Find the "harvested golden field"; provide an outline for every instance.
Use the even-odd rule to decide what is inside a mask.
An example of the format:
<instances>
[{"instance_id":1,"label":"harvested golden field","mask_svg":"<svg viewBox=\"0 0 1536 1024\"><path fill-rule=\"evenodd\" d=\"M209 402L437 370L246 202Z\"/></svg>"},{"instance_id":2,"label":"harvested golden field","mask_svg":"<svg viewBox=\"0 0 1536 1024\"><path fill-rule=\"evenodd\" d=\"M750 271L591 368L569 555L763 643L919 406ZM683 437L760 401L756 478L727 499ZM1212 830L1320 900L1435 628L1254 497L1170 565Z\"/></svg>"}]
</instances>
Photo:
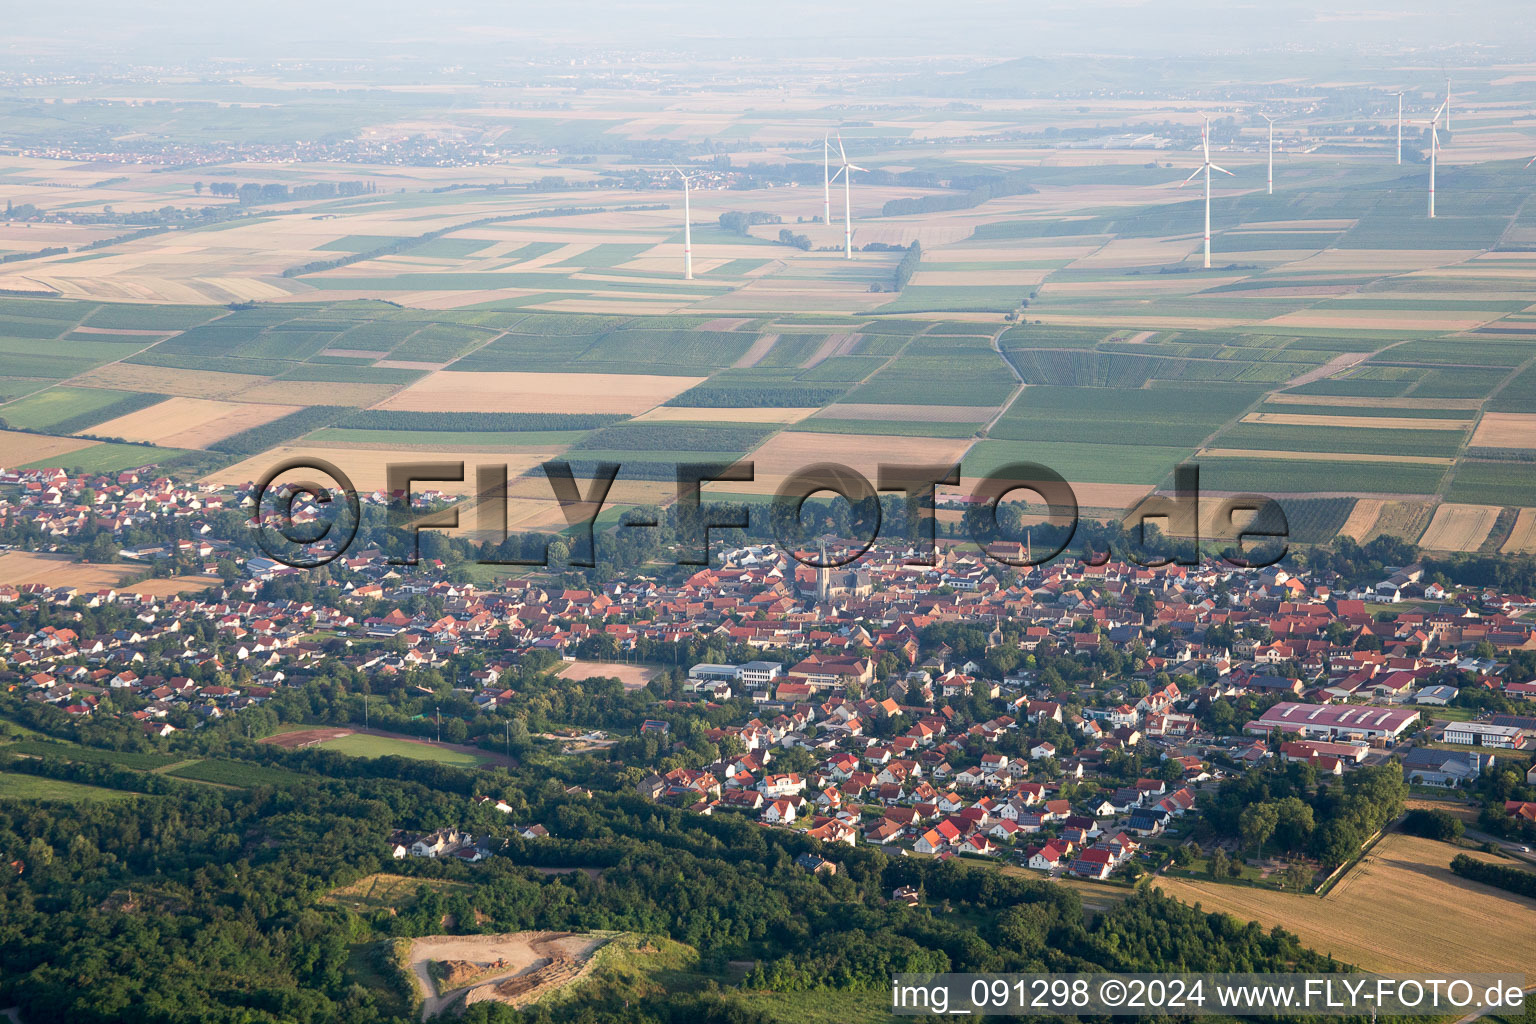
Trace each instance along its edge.
<instances>
[{"instance_id":1,"label":"harvested golden field","mask_svg":"<svg viewBox=\"0 0 1536 1024\"><path fill-rule=\"evenodd\" d=\"M114 588L123 580L147 571L143 565L87 563L75 561L71 556L36 552L12 551L0 554L0 583L15 586L31 583L38 583L53 587L70 586L89 591Z\"/></svg>"},{"instance_id":2,"label":"harvested golden field","mask_svg":"<svg viewBox=\"0 0 1536 1024\"><path fill-rule=\"evenodd\" d=\"M367 407L382 401L399 389L389 384L294 381L289 380L269 380L228 396L241 402L252 403L308 406L313 405L334 405Z\"/></svg>"},{"instance_id":3,"label":"harvested golden field","mask_svg":"<svg viewBox=\"0 0 1536 1024\"><path fill-rule=\"evenodd\" d=\"M1497 521L1500 510L1499 506L1442 503L1436 510L1428 527L1418 541L1419 548L1440 551L1476 551Z\"/></svg>"},{"instance_id":4,"label":"harvested golden field","mask_svg":"<svg viewBox=\"0 0 1536 1024\"><path fill-rule=\"evenodd\" d=\"M223 580L216 576L177 576L169 578L150 579L121 588L124 592L159 598L171 597L184 594L194 594L223 586Z\"/></svg>"},{"instance_id":5,"label":"harvested golden field","mask_svg":"<svg viewBox=\"0 0 1536 1024\"><path fill-rule=\"evenodd\" d=\"M305 456L327 460L346 473L361 493L386 487L387 468L393 464L418 463L463 462L465 480L461 482L425 482L414 485L414 492L433 490L452 495L472 494L475 486L475 466L485 464L506 464L510 476L515 476L558 454L562 450L556 447L518 450L498 449L492 452L482 449L439 450L408 447L351 447L299 444L278 446L251 458L219 470L204 478L204 482L231 485L238 485L256 480L277 463L289 457ZM473 522L463 522L464 527L472 526Z\"/></svg>"},{"instance_id":6,"label":"harvested golden field","mask_svg":"<svg viewBox=\"0 0 1536 1024\"><path fill-rule=\"evenodd\" d=\"M1490 412L1484 414L1470 441L1471 447L1508 448L1536 448L1536 413L1502 413Z\"/></svg>"},{"instance_id":7,"label":"harvested golden field","mask_svg":"<svg viewBox=\"0 0 1536 1024\"><path fill-rule=\"evenodd\" d=\"M1362 310L1354 314L1338 309L1324 311L1308 310L1285 314L1262 321L1268 325L1305 328L1356 330L1399 330L1416 328L1438 332L1468 331L1500 318L1503 314L1494 310L1485 313L1457 311L1414 310L1397 313L1385 313L1379 309Z\"/></svg>"},{"instance_id":8,"label":"harvested golden field","mask_svg":"<svg viewBox=\"0 0 1536 1024\"><path fill-rule=\"evenodd\" d=\"M1495 857L1420 838L1395 833L1386 837L1324 897L1273 892L1243 886L1161 877L1154 884L1181 901L1269 927L1278 926L1297 934L1306 947L1371 971L1393 973L1453 971L1525 973L1536 958L1536 902L1459 878L1447 868L1453 856L1462 852L1481 860Z\"/></svg>"},{"instance_id":9,"label":"harvested golden field","mask_svg":"<svg viewBox=\"0 0 1536 1024\"><path fill-rule=\"evenodd\" d=\"M1465 429L1471 426L1472 420L1401 417L1384 417L1253 412L1244 415L1240 422L1282 425L1409 430L1440 430Z\"/></svg>"},{"instance_id":10,"label":"harvested golden field","mask_svg":"<svg viewBox=\"0 0 1536 1024\"><path fill-rule=\"evenodd\" d=\"M243 374L182 369L125 363L120 362L97 368L70 380L72 385L125 390L198 398L224 398L265 382L267 378Z\"/></svg>"},{"instance_id":11,"label":"harvested golden field","mask_svg":"<svg viewBox=\"0 0 1536 1024\"><path fill-rule=\"evenodd\" d=\"M1383 499L1367 498L1359 498L1347 519L1340 529L1339 534L1359 542L1363 541L1367 533L1372 529L1378 518L1385 503Z\"/></svg>"},{"instance_id":12,"label":"harvested golden field","mask_svg":"<svg viewBox=\"0 0 1536 1024\"><path fill-rule=\"evenodd\" d=\"M99 442L68 437L59 437L15 431L0 430L0 467L13 467L68 454Z\"/></svg>"},{"instance_id":13,"label":"harvested golden field","mask_svg":"<svg viewBox=\"0 0 1536 1024\"><path fill-rule=\"evenodd\" d=\"M441 371L425 378L384 402L380 408L416 411L439 411L450 408L460 412L625 413L631 415L645 412L701 382L705 378L630 374L611 374Z\"/></svg>"},{"instance_id":14,"label":"harvested golden field","mask_svg":"<svg viewBox=\"0 0 1536 1024\"><path fill-rule=\"evenodd\" d=\"M1291 404L1365 408L1396 408L1404 405L1406 400L1401 398L1386 398L1382 397L1314 395L1279 392L1267 396L1266 401L1270 404ZM1439 399L1414 397L1411 401L1411 406L1422 409L1461 409L1474 410L1480 407L1481 399Z\"/></svg>"},{"instance_id":15,"label":"harvested golden field","mask_svg":"<svg viewBox=\"0 0 1536 1024\"><path fill-rule=\"evenodd\" d=\"M1212 457L1221 457L1339 462L1381 462L1435 465L1450 465L1453 459L1446 457L1365 454L1334 452L1296 452L1281 450L1206 448L1199 454Z\"/></svg>"},{"instance_id":16,"label":"harvested golden field","mask_svg":"<svg viewBox=\"0 0 1536 1024\"><path fill-rule=\"evenodd\" d=\"M1039 269L1026 268L1022 269L1001 269L985 271L963 270L919 270L911 279L912 284L923 286L981 286L1034 287L1040 285L1048 275L1049 271Z\"/></svg>"},{"instance_id":17,"label":"harvested golden field","mask_svg":"<svg viewBox=\"0 0 1536 1024\"><path fill-rule=\"evenodd\" d=\"M1507 554L1536 552L1536 509L1522 507L1516 518L1510 536L1500 548L1500 553Z\"/></svg>"},{"instance_id":18,"label":"harvested golden field","mask_svg":"<svg viewBox=\"0 0 1536 1024\"><path fill-rule=\"evenodd\" d=\"M751 494L773 494L787 477L814 464L836 462L854 469L871 481L876 479L879 464L958 463L970 444L970 440L847 434L820 434L808 432L782 432L770 438L749 456L756 466L756 480L751 483L722 483L708 486L720 491Z\"/></svg>"},{"instance_id":19,"label":"harvested golden field","mask_svg":"<svg viewBox=\"0 0 1536 1024\"><path fill-rule=\"evenodd\" d=\"M659 406L634 418L639 422L662 421L731 423L795 423L821 410L815 408L720 408Z\"/></svg>"},{"instance_id":20,"label":"harvested golden field","mask_svg":"<svg viewBox=\"0 0 1536 1024\"><path fill-rule=\"evenodd\" d=\"M233 435L297 411L301 406L235 403L206 399L174 397L155 405L90 428L91 434L103 437L116 437L131 441L142 441L180 448L202 448Z\"/></svg>"}]
</instances>

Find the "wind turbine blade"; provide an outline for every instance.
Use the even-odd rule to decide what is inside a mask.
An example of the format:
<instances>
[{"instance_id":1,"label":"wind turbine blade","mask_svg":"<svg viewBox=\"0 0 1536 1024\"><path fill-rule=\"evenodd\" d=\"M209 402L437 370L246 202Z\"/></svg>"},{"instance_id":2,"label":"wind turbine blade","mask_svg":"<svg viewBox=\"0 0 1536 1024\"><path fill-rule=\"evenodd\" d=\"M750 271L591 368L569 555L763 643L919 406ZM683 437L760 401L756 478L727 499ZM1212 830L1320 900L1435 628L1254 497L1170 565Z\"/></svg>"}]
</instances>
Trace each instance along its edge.
<instances>
[{"instance_id":1,"label":"wind turbine blade","mask_svg":"<svg viewBox=\"0 0 1536 1024\"><path fill-rule=\"evenodd\" d=\"M1182 187L1194 179L1205 170L1205 165L1203 164L1198 168L1194 170L1178 187Z\"/></svg>"},{"instance_id":2,"label":"wind turbine blade","mask_svg":"<svg viewBox=\"0 0 1536 1024\"><path fill-rule=\"evenodd\" d=\"M1214 170L1227 174L1230 176L1235 176L1234 173L1219 166L1212 164L1209 166Z\"/></svg>"},{"instance_id":3,"label":"wind turbine blade","mask_svg":"<svg viewBox=\"0 0 1536 1024\"><path fill-rule=\"evenodd\" d=\"M846 155L840 133L838 133L837 138L840 157L841 160L846 166L847 162Z\"/></svg>"},{"instance_id":4,"label":"wind turbine blade","mask_svg":"<svg viewBox=\"0 0 1536 1024\"><path fill-rule=\"evenodd\" d=\"M845 166L847 166L849 170L858 171L868 173L868 169L855 165L849 164Z\"/></svg>"},{"instance_id":5,"label":"wind turbine blade","mask_svg":"<svg viewBox=\"0 0 1536 1024\"><path fill-rule=\"evenodd\" d=\"M1525 169L1529 169L1532 165L1532 164L1536 164L1536 156L1532 156L1534 157L1525 165Z\"/></svg>"},{"instance_id":6,"label":"wind turbine blade","mask_svg":"<svg viewBox=\"0 0 1536 1024\"><path fill-rule=\"evenodd\" d=\"M847 165L845 164L836 171L831 177L830 181L835 183L839 176L843 174L847 169Z\"/></svg>"}]
</instances>

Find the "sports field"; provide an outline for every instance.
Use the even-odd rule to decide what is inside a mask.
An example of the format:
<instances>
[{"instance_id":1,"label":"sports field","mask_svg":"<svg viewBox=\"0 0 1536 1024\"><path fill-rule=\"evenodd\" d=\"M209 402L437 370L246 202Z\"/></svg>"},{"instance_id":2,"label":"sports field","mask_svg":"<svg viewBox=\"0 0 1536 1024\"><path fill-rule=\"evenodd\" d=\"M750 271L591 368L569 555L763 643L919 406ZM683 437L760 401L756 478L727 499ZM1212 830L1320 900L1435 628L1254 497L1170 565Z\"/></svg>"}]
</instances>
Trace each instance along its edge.
<instances>
[{"instance_id":1,"label":"sports field","mask_svg":"<svg viewBox=\"0 0 1536 1024\"><path fill-rule=\"evenodd\" d=\"M490 759L443 747L427 742L353 733L348 735L322 741L317 746L353 756L372 758L390 756L437 762L463 767L473 767L486 762Z\"/></svg>"}]
</instances>

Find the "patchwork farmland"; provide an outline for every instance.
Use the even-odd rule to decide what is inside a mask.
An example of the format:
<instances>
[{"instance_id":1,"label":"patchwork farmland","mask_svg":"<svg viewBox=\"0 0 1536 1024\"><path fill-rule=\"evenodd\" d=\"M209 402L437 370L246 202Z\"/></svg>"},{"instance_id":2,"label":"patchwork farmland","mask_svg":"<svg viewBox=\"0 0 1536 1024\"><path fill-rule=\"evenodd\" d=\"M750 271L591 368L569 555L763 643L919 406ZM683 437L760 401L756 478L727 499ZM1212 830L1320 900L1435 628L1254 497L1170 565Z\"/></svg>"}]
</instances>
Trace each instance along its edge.
<instances>
[{"instance_id":1,"label":"patchwork farmland","mask_svg":"<svg viewBox=\"0 0 1536 1024\"><path fill-rule=\"evenodd\" d=\"M1176 464L1198 462L1206 493L1270 493L1289 505L1308 541L1395 535L1439 551L1523 550L1535 510L1536 286L1526 240L1534 235L1506 107L1488 105L1470 118L1445 166L1440 217L1428 223L1411 197L1421 169L1329 151L1334 128L1301 112L1286 120L1293 138L1322 148L1287 150L1273 196L1256 187L1251 110L1239 113L1222 158L1238 175L1213 197L1215 265L1201 266L1197 200L1176 188L1184 165L1109 146L1091 167L1045 136L1005 144L995 133L1035 130L1083 115L1003 102L974 119L922 112L849 137L870 182L853 193L856 251L843 259L841 223L822 223L814 196L780 187L814 164L784 124L763 116L680 113L672 130L728 130L788 163L721 171L694 197L694 280L678 275L682 241L671 183L624 164L575 121L569 130L601 154L555 178L519 157L503 168L397 168L392 189L271 205L248 217L198 192L190 173L125 170L111 191L118 204L169 193L209 207L215 221L119 242L97 232L89 252L50 253L0 265L0 466L106 473L150 467L220 485L242 485L283 455L325 455L369 487L382 487L385 462L422 457L476 465L500 457L512 470L513 522L560 524L538 464L552 457L627 465L616 491L633 502L668 501L672 461L754 459L759 477L740 493L770 494L797 460L877 462L921 457L962 462L967 482L1009 462L1036 461L1062 472L1094 515L1109 515L1170 482ZM17 202L62 203L35 161L10 159ZM655 116L613 110L599 136L654 141ZM943 155L916 155L903 141L917 128ZM788 96L790 119L817 119L818 107ZM1175 154L1189 128L1165 128Z\"/></svg>"}]
</instances>

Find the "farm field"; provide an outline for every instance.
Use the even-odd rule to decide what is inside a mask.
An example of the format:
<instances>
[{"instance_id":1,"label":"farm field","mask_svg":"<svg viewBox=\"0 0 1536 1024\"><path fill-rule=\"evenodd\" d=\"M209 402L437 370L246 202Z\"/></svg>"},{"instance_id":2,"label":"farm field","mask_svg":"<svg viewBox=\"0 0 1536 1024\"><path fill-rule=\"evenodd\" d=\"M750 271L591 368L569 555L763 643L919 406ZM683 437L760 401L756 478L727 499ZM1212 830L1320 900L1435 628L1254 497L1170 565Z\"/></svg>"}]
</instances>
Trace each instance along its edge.
<instances>
[{"instance_id":1,"label":"farm field","mask_svg":"<svg viewBox=\"0 0 1536 1024\"><path fill-rule=\"evenodd\" d=\"M1458 852L1486 861L1493 856L1403 834L1390 834L1322 898L1189 879L1159 878L1156 886L1181 901L1269 927L1279 926L1298 935L1304 945L1369 971L1384 973L1432 972L1442 968L1453 951L1458 970L1522 973L1536 942L1536 903L1457 877L1447 867ZM1477 915L1478 929L1445 931L1443 923L1467 914Z\"/></svg>"},{"instance_id":2,"label":"farm field","mask_svg":"<svg viewBox=\"0 0 1536 1024\"><path fill-rule=\"evenodd\" d=\"M130 563L120 564L83 563L69 556L36 552L9 551L0 553L0 584L18 585L43 582L53 587L72 586L86 592L117 587L123 580L144 574L147 567Z\"/></svg>"},{"instance_id":3,"label":"farm field","mask_svg":"<svg viewBox=\"0 0 1536 1024\"><path fill-rule=\"evenodd\" d=\"M1517 515L1509 537L1500 548L1500 554L1530 553L1536 551L1536 509L1522 508Z\"/></svg>"},{"instance_id":4,"label":"farm field","mask_svg":"<svg viewBox=\"0 0 1536 1024\"><path fill-rule=\"evenodd\" d=\"M1458 130L1440 219L1428 224L1402 184L1418 174L1379 163L1313 111L1287 116L1290 147L1273 197L1248 190L1262 164L1254 101L1235 98L1223 154L1239 177L1213 199L1214 268L1200 266L1198 200L1175 186L1189 173L1181 159L1149 161L1138 146L1078 152L1074 132L1100 116L995 96L964 117L928 96L907 113L846 134L871 181L854 191L855 252L843 260L841 224L819 222L813 159L796 132L827 117L818 99L788 94L783 115L729 115L715 99L673 98L663 118L607 95L585 97L569 120L531 115L512 134L591 154L556 173L523 155L491 167L391 167L389 189L243 209L228 196L198 193L193 175L123 166L99 194L120 209L207 208L218 221L121 240L93 226L39 220L0 231L6 253L55 237L72 249L0 264L0 336L0 466L103 474L155 464L219 484L243 484L289 453L334 455L362 487L381 486L383 463L419 456L472 463L506 451L514 473L514 524L561 525L530 468L541 458L614 459L635 468L629 498L670 500L658 484L680 457L754 457L765 493L797 462L840 454L866 462L960 457L983 469L1024 455L1064 472L1095 512L1126 505L1184 461L1199 461L1206 490L1272 493L1304 501L1365 496L1337 527L1362 538L1403 529L1456 550L1454 505L1536 509L1536 485L1517 458L1536 448L1536 289L1529 272L1528 180L1511 162L1524 128L1498 103ZM747 151L692 209L695 280L682 280L677 191L609 151L681 136L692 145L723 132ZM59 218L95 197L92 171L64 163L55 189L35 159L0 157L17 197ZM637 423L395 426L354 417L390 413L605 414ZM1151 100L1107 115L1154 128L1170 159L1198 142L1182 115ZM719 438L661 445L637 426L693 423ZM255 177L297 185L308 166L253 163ZM328 180L365 179L379 169L355 164L314 170ZM898 281L901 248L917 241L921 259ZM741 230L725 227L724 213L753 215Z\"/></svg>"},{"instance_id":5,"label":"farm field","mask_svg":"<svg viewBox=\"0 0 1536 1024\"><path fill-rule=\"evenodd\" d=\"M1500 511L1499 506L1467 505L1444 503L1438 506L1425 532L1418 540L1419 547L1426 550L1445 551L1476 551L1494 526Z\"/></svg>"},{"instance_id":6,"label":"farm field","mask_svg":"<svg viewBox=\"0 0 1536 1024\"><path fill-rule=\"evenodd\" d=\"M956 464L970 446L968 440L927 437L903 437L850 434L822 434L794 431L776 434L750 454L755 466L755 481L748 483L719 484L714 486L745 494L774 494L787 477L814 464L831 461L848 466L872 481L877 478L879 463Z\"/></svg>"},{"instance_id":7,"label":"farm field","mask_svg":"<svg viewBox=\"0 0 1536 1024\"><path fill-rule=\"evenodd\" d=\"M190 576L178 576L167 578L153 578L120 587L123 592L137 594L144 596L162 598L188 594L194 594L224 586L224 581L218 577Z\"/></svg>"},{"instance_id":8,"label":"farm field","mask_svg":"<svg viewBox=\"0 0 1536 1024\"><path fill-rule=\"evenodd\" d=\"M267 423L299 410L302 406L286 405L234 403L203 399L173 397L144 409L94 426L91 430L93 434L178 448L204 448L231 436Z\"/></svg>"},{"instance_id":9,"label":"farm field","mask_svg":"<svg viewBox=\"0 0 1536 1024\"><path fill-rule=\"evenodd\" d=\"M140 794L13 772L0 771L0 799L78 803L90 803L131 799Z\"/></svg>"},{"instance_id":10,"label":"farm field","mask_svg":"<svg viewBox=\"0 0 1536 1024\"><path fill-rule=\"evenodd\" d=\"M458 449L415 446L379 447L348 447L301 442L289 445L280 445L250 458L222 468L204 478L206 482L238 486L255 480L279 461L290 457L303 456L327 460L345 472L360 490L386 489L388 468L392 464L431 462L465 463L464 481L440 481L418 484L417 490L433 489L446 494L463 495L472 493L475 486L474 465L493 462L509 465L509 473L515 476L562 452L562 446L543 446L528 450L469 448Z\"/></svg>"},{"instance_id":11,"label":"farm field","mask_svg":"<svg viewBox=\"0 0 1536 1024\"><path fill-rule=\"evenodd\" d=\"M701 382L705 378L630 374L559 372L544 373L443 371L432 375L381 404L380 408L416 411L438 411L449 408L465 412L643 413Z\"/></svg>"}]
</instances>

